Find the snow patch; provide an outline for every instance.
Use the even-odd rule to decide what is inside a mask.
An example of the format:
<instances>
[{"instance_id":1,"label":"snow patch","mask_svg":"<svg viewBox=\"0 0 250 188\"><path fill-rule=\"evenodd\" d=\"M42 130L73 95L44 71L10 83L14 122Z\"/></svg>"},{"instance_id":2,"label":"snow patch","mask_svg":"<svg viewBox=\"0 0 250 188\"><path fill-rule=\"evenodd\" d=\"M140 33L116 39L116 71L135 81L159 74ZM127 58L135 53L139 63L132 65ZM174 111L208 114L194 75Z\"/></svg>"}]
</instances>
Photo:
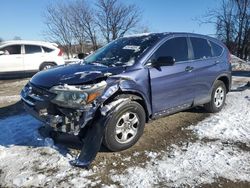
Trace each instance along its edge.
<instances>
[{"instance_id":1,"label":"snow patch","mask_svg":"<svg viewBox=\"0 0 250 188\"><path fill-rule=\"evenodd\" d=\"M0 125L1 129L0 134L0 166L1 172L0 176L5 178L1 178L0 187L29 187L33 186L38 187L81 187L95 186L100 183L98 179L94 181L89 178L94 173L93 169L89 171L71 167L68 161L73 158L61 148L55 147L53 140L50 138L44 138L39 135L38 129L42 124L27 114L20 114L22 115L14 116L0 120Z\"/></svg>"},{"instance_id":2,"label":"snow patch","mask_svg":"<svg viewBox=\"0 0 250 188\"><path fill-rule=\"evenodd\" d=\"M155 157L156 159L159 154L157 152L153 152L149 151L151 152L146 151L145 153L148 158L151 158L151 160L155 159Z\"/></svg>"},{"instance_id":3,"label":"snow patch","mask_svg":"<svg viewBox=\"0 0 250 188\"><path fill-rule=\"evenodd\" d=\"M250 62L247 62L237 57L238 56L231 55L231 59L232 69L234 71L250 71Z\"/></svg>"},{"instance_id":4,"label":"snow patch","mask_svg":"<svg viewBox=\"0 0 250 188\"><path fill-rule=\"evenodd\" d=\"M199 138L219 139L224 141L239 142L246 143L250 143L250 100L249 102L250 94L250 90L246 90L243 92L236 92L227 94L227 99L225 108L219 113L215 114L194 126L190 126L188 129L195 131Z\"/></svg>"},{"instance_id":5,"label":"snow patch","mask_svg":"<svg viewBox=\"0 0 250 188\"><path fill-rule=\"evenodd\" d=\"M122 161L131 161L131 156L128 157L124 158L123 157Z\"/></svg>"},{"instance_id":6,"label":"snow patch","mask_svg":"<svg viewBox=\"0 0 250 188\"><path fill-rule=\"evenodd\" d=\"M127 35L122 38L136 37L148 36L154 33L139 33L137 34Z\"/></svg>"},{"instance_id":7,"label":"snow patch","mask_svg":"<svg viewBox=\"0 0 250 188\"><path fill-rule=\"evenodd\" d=\"M238 180L245 181L249 181L250 177L250 153L239 151L237 148L225 146L219 142L211 143L207 143L197 142L189 145L186 151L184 151L180 148L174 149L174 157L169 158L169 155L164 155L162 159L149 162L144 168L140 167L131 167L126 170L124 174L111 176L112 180L121 184L121 186L128 187L153 187L156 185L161 185L173 187L181 187L186 185L191 186L197 186L201 184L212 183L218 178L222 177L233 181Z\"/></svg>"}]
</instances>

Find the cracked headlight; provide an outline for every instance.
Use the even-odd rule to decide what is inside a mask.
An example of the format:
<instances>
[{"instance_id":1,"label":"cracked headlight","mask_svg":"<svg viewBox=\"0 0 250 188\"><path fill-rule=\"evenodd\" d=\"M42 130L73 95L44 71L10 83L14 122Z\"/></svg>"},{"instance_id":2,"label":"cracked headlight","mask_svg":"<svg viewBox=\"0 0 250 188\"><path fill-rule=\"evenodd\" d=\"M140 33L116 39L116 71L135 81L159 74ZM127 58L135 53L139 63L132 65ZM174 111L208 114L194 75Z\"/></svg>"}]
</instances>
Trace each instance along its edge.
<instances>
[{"instance_id":1,"label":"cracked headlight","mask_svg":"<svg viewBox=\"0 0 250 188\"><path fill-rule=\"evenodd\" d=\"M86 85L66 85L68 84L63 85L55 86L50 89L50 92L57 94L57 96L51 101L54 103L60 106L70 108L83 108L85 104L86 105L92 102L98 97L101 95L107 84L104 80L96 84Z\"/></svg>"}]
</instances>

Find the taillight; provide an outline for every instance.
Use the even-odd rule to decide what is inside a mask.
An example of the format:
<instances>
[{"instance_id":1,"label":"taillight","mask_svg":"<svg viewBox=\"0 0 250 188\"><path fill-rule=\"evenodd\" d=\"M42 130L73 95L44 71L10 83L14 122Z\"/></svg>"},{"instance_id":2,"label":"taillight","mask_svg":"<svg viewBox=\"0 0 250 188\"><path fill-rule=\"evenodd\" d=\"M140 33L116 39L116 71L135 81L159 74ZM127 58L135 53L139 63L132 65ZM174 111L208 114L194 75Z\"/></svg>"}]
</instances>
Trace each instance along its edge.
<instances>
[{"instance_id":1,"label":"taillight","mask_svg":"<svg viewBox=\"0 0 250 188\"><path fill-rule=\"evenodd\" d=\"M63 56L63 50L61 48L58 54L58 56Z\"/></svg>"}]
</instances>

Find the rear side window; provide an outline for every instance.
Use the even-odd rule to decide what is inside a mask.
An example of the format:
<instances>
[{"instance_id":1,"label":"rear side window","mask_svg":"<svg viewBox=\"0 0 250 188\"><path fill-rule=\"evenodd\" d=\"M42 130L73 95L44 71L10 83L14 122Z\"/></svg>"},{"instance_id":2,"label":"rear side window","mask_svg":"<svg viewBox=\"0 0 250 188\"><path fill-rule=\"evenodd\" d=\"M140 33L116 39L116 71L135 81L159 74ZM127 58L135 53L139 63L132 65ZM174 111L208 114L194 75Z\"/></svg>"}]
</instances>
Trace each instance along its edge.
<instances>
[{"instance_id":1,"label":"rear side window","mask_svg":"<svg viewBox=\"0 0 250 188\"><path fill-rule=\"evenodd\" d=\"M217 44L211 41L210 42L212 48L213 56L216 57L221 55L223 50L223 48Z\"/></svg>"},{"instance_id":2,"label":"rear side window","mask_svg":"<svg viewBox=\"0 0 250 188\"><path fill-rule=\"evenodd\" d=\"M157 50L154 56L155 59L158 59L159 57L170 56L174 58L176 62L180 61L184 61L188 60L188 52L187 41L185 37L176 37L178 38L174 38L167 41Z\"/></svg>"},{"instance_id":3,"label":"rear side window","mask_svg":"<svg viewBox=\"0 0 250 188\"><path fill-rule=\"evenodd\" d=\"M40 46L32 45L25 45L25 53L28 54L41 53L42 51Z\"/></svg>"},{"instance_id":4,"label":"rear side window","mask_svg":"<svg viewBox=\"0 0 250 188\"><path fill-rule=\"evenodd\" d=\"M4 51L5 55L10 55L21 54L21 45L9 45L11 46L7 46L1 49L1 51Z\"/></svg>"},{"instance_id":5,"label":"rear side window","mask_svg":"<svg viewBox=\"0 0 250 188\"><path fill-rule=\"evenodd\" d=\"M53 51L53 49L42 46L43 49L45 53L49 53Z\"/></svg>"},{"instance_id":6,"label":"rear side window","mask_svg":"<svg viewBox=\"0 0 250 188\"><path fill-rule=\"evenodd\" d=\"M209 45L207 40L206 39L191 37L190 39L192 44L194 56L194 59L205 59L211 57L212 57L212 51L210 45Z\"/></svg>"}]
</instances>

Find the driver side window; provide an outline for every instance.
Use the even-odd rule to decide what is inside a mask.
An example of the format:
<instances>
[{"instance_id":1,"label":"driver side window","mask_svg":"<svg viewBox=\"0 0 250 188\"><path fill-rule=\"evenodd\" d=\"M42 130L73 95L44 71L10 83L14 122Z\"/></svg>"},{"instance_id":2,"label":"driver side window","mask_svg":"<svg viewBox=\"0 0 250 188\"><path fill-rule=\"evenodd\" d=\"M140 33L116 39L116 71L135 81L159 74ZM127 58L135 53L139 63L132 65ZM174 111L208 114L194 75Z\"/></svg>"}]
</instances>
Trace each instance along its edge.
<instances>
[{"instance_id":1,"label":"driver side window","mask_svg":"<svg viewBox=\"0 0 250 188\"><path fill-rule=\"evenodd\" d=\"M167 40L164 44L163 44L159 47L150 59L152 60L153 59L157 61L159 58L166 57L170 57L174 58L175 62L186 61L188 60L188 49L186 37L178 37Z\"/></svg>"},{"instance_id":2,"label":"driver side window","mask_svg":"<svg viewBox=\"0 0 250 188\"><path fill-rule=\"evenodd\" d=\"M3 50L4 54L5 55L14 55L21 54L21 45L9 45L11 46L7 46L1 49L2 52Z\"/></svg>"}]
</instances>

